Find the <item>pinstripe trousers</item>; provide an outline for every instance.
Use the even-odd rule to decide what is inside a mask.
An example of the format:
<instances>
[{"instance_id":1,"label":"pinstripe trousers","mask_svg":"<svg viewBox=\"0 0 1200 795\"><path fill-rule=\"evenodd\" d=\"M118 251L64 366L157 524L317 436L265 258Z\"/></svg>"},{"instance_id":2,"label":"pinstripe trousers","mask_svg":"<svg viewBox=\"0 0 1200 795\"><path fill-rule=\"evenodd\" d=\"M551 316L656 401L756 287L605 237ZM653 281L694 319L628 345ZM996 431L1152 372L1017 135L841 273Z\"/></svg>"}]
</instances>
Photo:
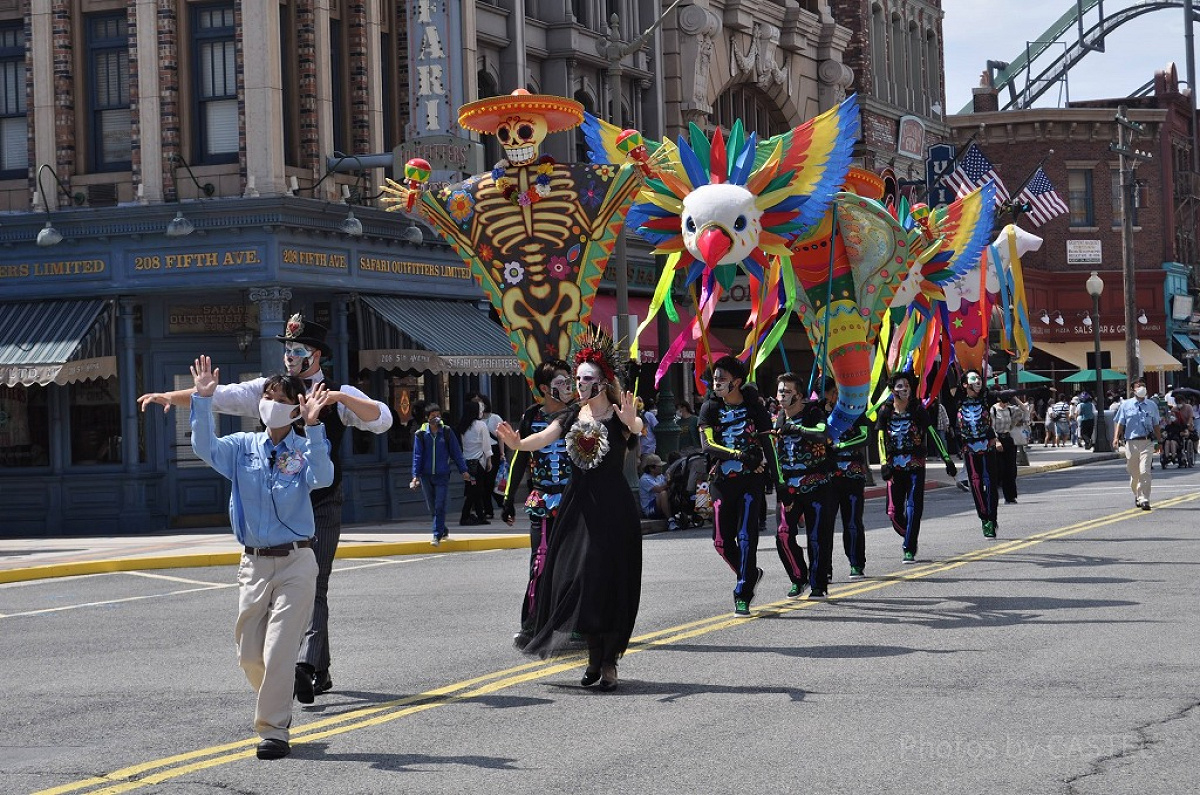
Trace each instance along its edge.
<instances>
[{"instance_id":1,"label":"pinstripe trousers","mask_svg":"<svg viewBox=\"0 0 1200 795\"><path fill-rule=\"evenodd\" d=\"M327 671L330 667L331 657L328 628L329 614L327 594L333 563L340 538L344 497L340 483L330 494L314 504L315 532L313 549L316 556L318 570L311 622L301 644L297 662L310 664L316 672Z\"/></svg>"}]
</instances>

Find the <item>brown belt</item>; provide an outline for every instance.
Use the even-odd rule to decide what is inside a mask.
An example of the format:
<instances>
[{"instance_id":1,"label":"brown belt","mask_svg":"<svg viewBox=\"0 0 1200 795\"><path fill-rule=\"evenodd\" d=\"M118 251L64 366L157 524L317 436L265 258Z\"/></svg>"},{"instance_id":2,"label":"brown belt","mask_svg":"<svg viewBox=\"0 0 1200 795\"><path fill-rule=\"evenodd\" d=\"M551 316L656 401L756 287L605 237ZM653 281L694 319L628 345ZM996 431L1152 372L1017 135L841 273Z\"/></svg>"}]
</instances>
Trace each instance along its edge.
<instances>
[{"instance_id":1,"label":"brown belt","mask_svg":"<svg viewBox=\"0 0 1200 795\"><path fill-rule=\"evenodd\" d=\"M283 557L289 555L292 550L312 547L313 543L313 539L308 539L270 547L262 547L258 548L250 547L244 547L245 554L254 556L277 557Z\"/></svg>"}]
</instances>

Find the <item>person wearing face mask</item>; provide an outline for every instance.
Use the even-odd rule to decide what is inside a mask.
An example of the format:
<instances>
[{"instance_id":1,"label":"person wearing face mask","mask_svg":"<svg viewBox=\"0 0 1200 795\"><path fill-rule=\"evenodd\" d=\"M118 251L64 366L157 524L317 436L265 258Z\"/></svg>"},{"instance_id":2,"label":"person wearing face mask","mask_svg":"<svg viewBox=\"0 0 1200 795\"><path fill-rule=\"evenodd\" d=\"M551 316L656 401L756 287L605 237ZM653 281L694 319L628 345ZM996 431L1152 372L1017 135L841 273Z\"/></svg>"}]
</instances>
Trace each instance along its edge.
<instances>
[{"instance_id":1,"label":"person wearing face mask","mask_svg":"<svg viewBox=\"0 0 1200 795\"><path fill-rule=\"evenodd\" d=\"M198 457L231 482L230 516L233 533L244 549L238 571L239 609L235 635L239 663L257 695L254 725L261 738L256 750L258 759L277 759L288 755L294 681L293 653L299 647L313 608L318 568L313 548L316 527L310 492L331 485L334 477L329 445L320 416L328 401L328 391L319 385L307 399L301 379L278 375L266 380L257 408L266 431L216 437L212 405L220 374L203 355L191 367L195 389L191 397L191 445ZM307 433L301 437L291 425L302 418Z\"/></svg>"},{"instance_id":2,"label":"person wearing face mask","mask_svg":"<svg viewBox=\"0 0 1200 795\"><path fill-rule=\"evenodd\" d=\"M522 602L520 631L516 637L518 644L532 636L538 586L545 566L549 540L563 495L569 481L571 469L564 440L560 438L539 449L531 451L515 450L511 462L501 517L510 527L515 521L515 495L528 470L529 476L529 495L524 507L530 521L530 561L528 582ZM518 433L523 438L541 432L573 403L573 382L569 365L559 358L541 362L535 371L534 382L542 400L523 411Z\"/></svg>"},{"instance_id":3,"label":"person wearing face mask","mask_svg":"<svg viewBox=\"0 0 1200 795\"><path fill-rule=\"evenodd\" d=\"M940 434L934 426L935 421L915 395L916 375L906 371L893 374L889 383L891 395L880 408L876 419L881 465L881 475L887 484L887 513L894 529L902 538L902 563L914 564L918 551L920 527L923 511L928 440L933 440L951 478L957 473L957 467L950 458Z\"/></svg>"},{"instance_id":4,"label":"person wearing face mask","mask_svg":"<svg viewBox=\"0 0 1200 795\"><path fill-rule=\"evenodd\" d=\"M484 525L489 524L488 515L492 510L491 494L488 484L492 480L493 464L493 454L492 437L483 419L483 405L476 400L469 400L464 407L463 413L454 429L461 443L463 457L466 461L472 479L465 491L459 522L460 526Z\"/></svg>"},{"instance_id":5,"label":"person wearing face mask","mask_svg":"<svg viewBox=\"0 0 1200 795\"><path fill-rule=\"evenodd\" d=\"M702 406L698 417L702 449L707 454L711 468L709 483L714 513L714 547L734 572L736 580L733 592L735 616L748 616L757 584L764 572L757 565L757 550L761 523L764 517L766 490L774 485L777 469L771 435L772 421L756 388L744 384L746 373L744 364L733 355L720 357L713 365L711 393Z\"/></svg>"},{"instance_id":6,"label":"person wearing face mask","mask_svg":"<svg viewBox=\"0 0 1200 795\"><path fill-rule=\"evenodd\" d=\"M792 599L800 598L806 588L810 588L810 598L823 598L827 595L828 573L826 566L831 566L833 532L836 510L831 484L833 461L825 426L826 413L819 401L808 402L801 398L799 377L789 372L778 376L776 394L780 408L773 427L776 458L778 464L776 549L792 584L787 596ZM807 528L808 568L795 538L802 527Z\"/></svg>"},{"instance_id":7,"label":"person wearing face mask","mask_svg":"<svg viewBox=\"0 0 1200 795\"><path fill-rule=\"evenodd\" d=\"M515 643L525 653L545 658L572 650L575 635L585 638L588 649L588 664L579 683L586 688L596 684L604 693L618 688L617 661L625 653L636 619L640 600L642 555L640 511L623 473L627 452L635 448L643 427L631 393L620 391L618 354L610 339L588 336L579 345L574 357L578 404L553 417L545 428L522 438L507 422L497 426L498 437L509 448L530 452L543 449L562 438L572 468L548 541L544 569L535 586L528 629L520 634Z\"/></svg>"},{"instance_id":8,"label":"person wearing face mask","mask_svg":"<svg viewBox=\"0 0 1200 795\"><path fill-rule=\"evenodd\" d=\"M1161 440L1161 416L1156 402L1147 399L1148 391L1143 380L1139 379L1133 383L1133 397L1121 402L1113 418L1114 427L1113 448L1117 449L1123 438L1131 489L1135 499L1135 505L1147 511L1151 510L1150 497L1152 481L1152 461L1154 453Z\"/></svg>"},{"instance_id":9,"label":"person wearing face mask","mask_svg":"<svg viewBox=\"0 0 1200 795\"><path fill-rule=\"evenodd\" d=\"M432 545L436 547L449 536L445 520L449 488L450 466L454 465L467 483L468 496L477 483L462 455L459 441L455 433L444 425L440 406L428 403L425 407L426 422L414 435L411 489L420 489L432 517Z\"/></svg>"},{"instance_id":10,"label":"person wearing face mask","mask_svg":"<svg viewBox=\"0 0 1200 795\"><path fill-rule=\"evenodd\" d=\"M985 538L995 538L998 526L997 515L1001 475L999 454L1003 447L993 427L989 399L981 374L974 369L964 374L960 386L962 397L959 402L956 418L956 432L961 445L962 458L968 475L968 482Z\"/></svg>"},{"instance_id":11,"label":"person wearing face mask","mask_svg":"<svg viewBox=\"0 0 1200 795\"><path fill-rule=\"evenodd\" d=\"M382 435L392 426L393 416L386 404L372 399L354 386L337 384L323 374L322 361L331 357L333 352L326 340L329 329L296 313L286 322L284 334L275 336L284 345L283 362L286 375L301 377L310 396L317 385L324 384L329 394L320 419L330 442L334 471L333 483L311 493L316 525L314 547L319 569L312 619L296 662L296 697L302 703L312 703L315 696L331 690L328 588L341 531L343 504L341 446L347 427ZM261 377L238 383L219 385L212 397L213 412L248 417L258 417L258 402L267 379ZM169 410L171 406L188 406L191 391L184 389L161 393L147 393L137 398L142 411L152 404L158 404Z\"/></svg>"}]
</instances>

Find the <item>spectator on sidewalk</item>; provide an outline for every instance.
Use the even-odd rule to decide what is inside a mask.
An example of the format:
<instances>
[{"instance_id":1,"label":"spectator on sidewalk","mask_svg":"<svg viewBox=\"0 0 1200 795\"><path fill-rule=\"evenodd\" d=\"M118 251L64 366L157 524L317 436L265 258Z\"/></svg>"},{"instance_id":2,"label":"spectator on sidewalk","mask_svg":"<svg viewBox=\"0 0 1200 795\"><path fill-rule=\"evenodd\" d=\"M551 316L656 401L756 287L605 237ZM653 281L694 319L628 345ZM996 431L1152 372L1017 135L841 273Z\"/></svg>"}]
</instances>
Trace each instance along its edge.
<instances>
[{"instance_id":1,"label":"spectator on sidewalk","mask_svg":"<svg viewBox=\"0 0 1200 795\"><path fill-rule=\"evenodd\" d=\"M693 411L692 405L686 401L680 401L677 405L677 423L680 429L679 442L679 449L683 450L700 447L700 439L698 425L698 420Z\"/></svg>"},{"instance_id":2,"label":"spectator on sidewalk","mask_svg":"<svg viewBox=\"0 0 1200 795\"><path fill-rule=\"evenodd\" d=\"M1077 414L1079 422L1079 434L1085 449L1091 449L1093 445L1093 438L1095 426L1096 407L1089 393L1084 392L1079 395L1079 402L1077 406Z\"/></svg>"},{"instance_id":3,"label":"spectator on sidewalk","mask_svg":"<svg viewBox=\"0 0 1200 795\"><path fill-rule=\"evenodd\" d=\"M455 432L461 441L462 455L472 479L464 489L464 499L459 522L460 526L489 525L487 515L492 510L491 499L487 484L492 466L493 448L489 431L483 419L484 405L477 401L468 401L463 414L455 428Z\"/></svg>"},{"instance_id":4,"label":"spectator on sidewalk","mask_svg":"<svg viewBox=\"0 0 1200 795\"><path fill-rule=\"evenodd\" d=\"M1023 417L1023 411L1015 405L1013 392L1003 391L997 394L996 403L990 407L993 429L1000 442L999 461L1000 481L1006 505L1017 503L1017 446L1013 434L1013 429Z\"/></svg>"},{"instance_id":5,"label":"spectator on sidewalk","mask_svg":"<svg viewBox=\"0 0 1200 795\"><path fill-rule=\"evenodd\" d=\"M1115 450L1123 439L1125 446L1125 455L1127 459L1127 470L1130 476L1130 487L1135 497L1135 505L1147 511L1151 509L1149 499L1152 482L1152 456L1161 439L1161 419L1157 404L1152 400L1147 399L1147 389L1143 380L1139 379L1133 383L1134 397L1122 401L1113 419L1114 425L1113 446Z\"/></svg>"},{"instance_id":6,"label":"spectator on sidewalk","mask_svg":"<svg viewBox=\"0 0 1200 795\"><path fill-rule=\"evenodd\" d=\"M1052 446L1059 447L1066 445L1070 439L1070 417L1071 407L1064 393L1059 392L1057 397L1057 401L1048 408L1046 417L1047 437L1048 441L1053 440Z\"/></svg>"},{"instance_id":7,"label":"spectator on sidewalk","mask_svg":"<svg viewBox=\"0 0 1200 795\"><path fill-rule=\"evenodd\" d=\"M437 546L449 536L445 521L451 462L460 472L469 485L472 479L462 455L458 438L442 421L441 408L435 404L428 404L425 409L427 421L415 434L412 458L413 474L410 483L410 489L421 489L427 506L432 516L432 545Z\"/></svg>"},{"instance_id":8,"label":"spectator on sidewalk","mask_svg":"<svg viewBox=\"0 0 1200 795\"><path fill-rule=\"evenodd\" d=\"M645 518L654 519L666 519L670 514L666 479L663 469L663 461L655 454L647 454L642 456L640 464L641 474L639 480L640 507Z\"/></svg>"}]
</instances>

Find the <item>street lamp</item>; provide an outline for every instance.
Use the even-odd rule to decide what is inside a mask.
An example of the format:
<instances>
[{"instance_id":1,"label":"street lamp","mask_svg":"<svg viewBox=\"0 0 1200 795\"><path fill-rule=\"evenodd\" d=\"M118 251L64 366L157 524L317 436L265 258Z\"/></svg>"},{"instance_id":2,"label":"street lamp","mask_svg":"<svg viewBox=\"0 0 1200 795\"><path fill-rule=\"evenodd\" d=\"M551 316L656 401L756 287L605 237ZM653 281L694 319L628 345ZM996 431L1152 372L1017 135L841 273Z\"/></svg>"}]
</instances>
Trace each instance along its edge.
<instances>
[{"instance_id":1,"label":"street lamp","mask_svg":"<svg viewBox=\"0 0 1200 795\"><path fill-rule=\"evenodd\" d=\"M1093 451L1099 453L1111 453L1112 449L1105 425L1103 395L1103 370L1101 366L1100 317L1100 299L1104 286L1102 280L1094 270L1086 281L1086 290L1093 300L1093 321L1092 326L1094 338L1095 392L1094 397L1096 418L1094 426Z\"/></svg>"}]
</instances>

